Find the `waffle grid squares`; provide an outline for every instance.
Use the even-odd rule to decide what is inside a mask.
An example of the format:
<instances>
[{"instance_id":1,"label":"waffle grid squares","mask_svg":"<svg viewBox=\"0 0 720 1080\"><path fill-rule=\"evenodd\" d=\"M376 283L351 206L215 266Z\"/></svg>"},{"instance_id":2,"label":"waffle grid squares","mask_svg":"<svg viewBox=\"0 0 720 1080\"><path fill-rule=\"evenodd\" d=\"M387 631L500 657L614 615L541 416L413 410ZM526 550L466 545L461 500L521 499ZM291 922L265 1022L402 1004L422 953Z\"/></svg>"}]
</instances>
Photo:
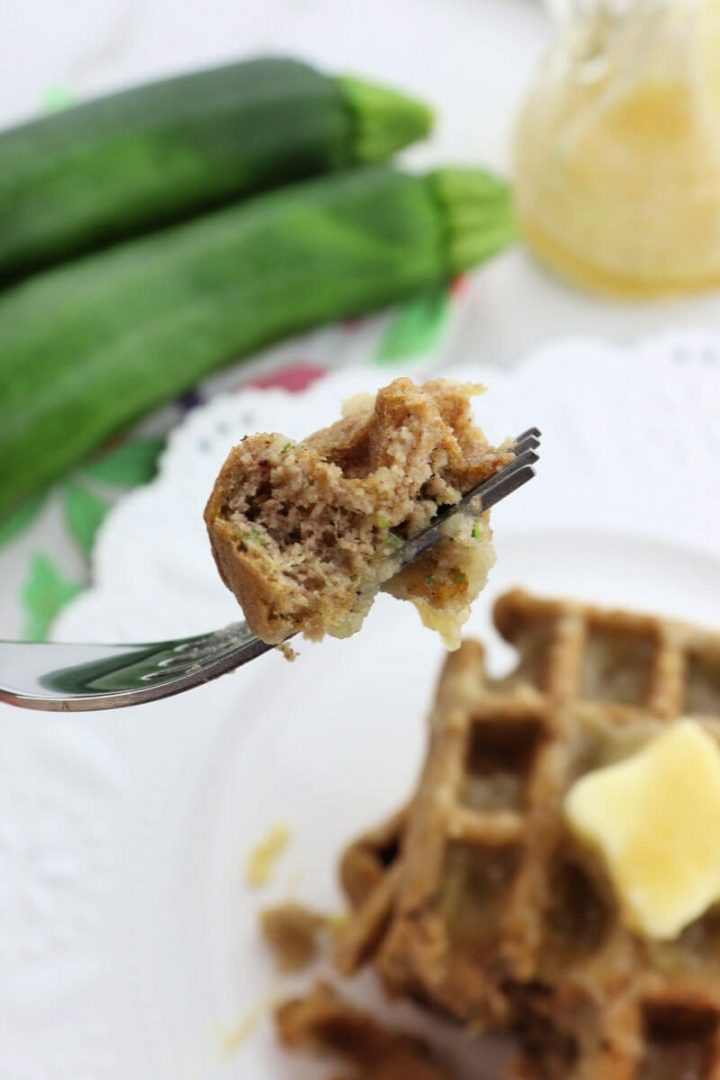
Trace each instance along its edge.
<instances>
[{"instance_id":1,"label":"waffle grid squares","mask_svg":"<svg viewBox=\"0 0 720 1080\"><path fill-rule=\"evenodd\" d=\"M358 906L352 922L359 939L367 929L367 903L376 900L373 946L366 948L390 992L414 997L477 1027L520 1030L530 1048L540 1029L538 1077L605 1080L679 1080L678 1063L696 1080L720 1080L717 1021L720 1016L720 913L711 910L673 943L646 943L624 928L610 884L592 858L571 838L563 822L562 800L574 777L625 755L674 718L692 714L720 738L720 636L673 621L563 601L540 600L516 590L500 598L494 614L499 631L518 650L519 664L507 679L493 680L485 677L482 647L470 641L448 660L438 688L425 769L411 811L394 823L397 860L385 873L382 918L377 919L377 893Z\"/></svg>"}]
</instances>

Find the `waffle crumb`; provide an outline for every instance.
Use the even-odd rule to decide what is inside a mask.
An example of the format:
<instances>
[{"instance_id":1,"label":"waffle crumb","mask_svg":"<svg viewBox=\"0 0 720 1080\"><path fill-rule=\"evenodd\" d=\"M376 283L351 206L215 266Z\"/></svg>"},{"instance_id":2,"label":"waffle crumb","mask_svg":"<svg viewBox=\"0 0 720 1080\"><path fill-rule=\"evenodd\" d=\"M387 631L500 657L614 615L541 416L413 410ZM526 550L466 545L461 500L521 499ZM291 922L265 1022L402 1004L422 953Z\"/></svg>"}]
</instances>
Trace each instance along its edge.
<instances>
[{"instance_id":1,"label":"waffle crumb","mask_svg":"<svg viewBox=\"0 0 720 1080\"><path fill-rule=\"evenodd\" d=\"M435 1061L432 1051L422 1039L384 1027L369 1015L350 1004L326 983L318 983L307 997L292 1000L280 1006L276 1013L277 1030L281 1041L286 1047L338 1058L353 1070L345 1080L453 1080L452 1074Z\"/></svg>"},{"instance_id":2,"label":"waffle crumb","mask_svg":"<svg viewBox=\"0 0 720 1080\"><path fill-rule=\"evenodd\" d=\"M269 883L273 875L278 860L290 844L292 837L292 833L288 826L281 824L276 824L269 831L262 841L253 849L248 858L245 875L247 883L254 887L260 887Z\"/></svg>"},{"instance_id":3,"label":"waffle crumb","mask_svg":"<svg viewBox=\"0 0 720 1080\"><path fill-rule=\"evenodd\" d=\"M296 902L288 902L261 911L261 925L263 936L274 952L280 970L285 973L295 973L303 970L317 958L322 934L331 927L332 921L330 917L316 913Z\"/></svg>"},{"instance_id":4,"label":"waffle crumb","mask_svg":"<svg viewBox=\"0 0 720 1080\"><path fill-rule=\"evenodd\" d=\"M450 649L459 645L459 628L468 616L471 602L483 586L494 558L488 514L465 520L422 559L400 571L399 552L405 541L428 525L440 508L456 504L463 494L513 460L512 450L492 448L472 418L471 398L483 388L436 379L421 386L401 377L374 396L358 397L348 404L343 419L296 444L279 433L248 436L232 450L216 481L204 515L221 578L241 604L251 629L266 642L278 644L299 631L316 640L328 633L342 638L358 631L379 589L415 603L425 624L439 631Z\"/></svg>"}]
</instances>

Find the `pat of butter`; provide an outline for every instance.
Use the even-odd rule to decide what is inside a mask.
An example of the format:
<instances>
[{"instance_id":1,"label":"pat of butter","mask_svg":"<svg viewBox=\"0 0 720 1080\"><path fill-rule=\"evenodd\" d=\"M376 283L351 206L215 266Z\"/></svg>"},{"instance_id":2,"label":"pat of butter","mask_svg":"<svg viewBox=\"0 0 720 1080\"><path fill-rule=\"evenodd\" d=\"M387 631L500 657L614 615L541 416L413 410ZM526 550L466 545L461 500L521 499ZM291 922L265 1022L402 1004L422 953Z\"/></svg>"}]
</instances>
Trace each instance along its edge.
<instances>
[{"instance_id":1,"label":"pat of butter","mask_svg":"<svg viewBox=\"0 0 720 1080\"><path fill-rule=\"evenodd\" d=\"M654 939L672 939L720 897L720 745L694 720L678 721L629 758L585 775L572 786L565 800L566 817L573 831L602 855L628 923L632 928Z\"/></svg>"}]
</instances>

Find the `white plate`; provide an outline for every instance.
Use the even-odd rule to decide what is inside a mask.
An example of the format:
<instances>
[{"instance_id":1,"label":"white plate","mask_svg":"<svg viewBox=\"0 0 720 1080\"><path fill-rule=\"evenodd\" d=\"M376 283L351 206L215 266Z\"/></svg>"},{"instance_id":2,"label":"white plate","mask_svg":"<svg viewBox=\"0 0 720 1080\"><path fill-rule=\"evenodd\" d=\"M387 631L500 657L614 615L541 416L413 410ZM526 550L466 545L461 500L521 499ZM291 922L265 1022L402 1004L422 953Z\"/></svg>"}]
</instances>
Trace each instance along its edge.
<instances>
[{"instance_id":1,"label":"white plate","mask_svg":"<svg viewBox=\"0 0 720 1080\"><path fill-rule=\"evenodd\" d=\"M323 908L336 909L335 857L347 839L400 803L412 786L424 748L424 716L443 653L410 608L383 597L355 640L301 646L301 658L291 666L274 653L235 674L183 697L119 713L56 718L0 709L0 1069L3 1080L151 1080L294 1080L327 1076L328 1068L287 1058L277 1049L266 1019L231 1053L227 1037L278 984L257 932L257 909L281 897L294 896ZM479 403L478 414L495 437L538 423L544 430L543 458L537 480L495 511L499 561L470 629L486 634L491 600L509 584L675 614L720 625L720 424L720 348L713 338L649 342L630 353L591 342L562 343L537 354ZM371 372L332 376L301 397L256 392L217 398L176 432L156 483L128 497L105 524L98 548L95 589L67 611L56 631L60 637L152 638L223 624L237 614L210 563L199 514L213 474L231 442L247 429L277 429L296 436L334 417L339 399L369 383ZM278 821L290 823L295 835L271 887L254 893L243 882L248 851ZM496 1054L476 1049L467 1077L494 1078ZM468 1047L446 1030L440 1039L462 1057ZM365 977L353 992L378 999L373 981ZM507 654L494 642L490 661L501 668ZM455 374L483 378L470 366Z\"/></svg>"}]
</instances>

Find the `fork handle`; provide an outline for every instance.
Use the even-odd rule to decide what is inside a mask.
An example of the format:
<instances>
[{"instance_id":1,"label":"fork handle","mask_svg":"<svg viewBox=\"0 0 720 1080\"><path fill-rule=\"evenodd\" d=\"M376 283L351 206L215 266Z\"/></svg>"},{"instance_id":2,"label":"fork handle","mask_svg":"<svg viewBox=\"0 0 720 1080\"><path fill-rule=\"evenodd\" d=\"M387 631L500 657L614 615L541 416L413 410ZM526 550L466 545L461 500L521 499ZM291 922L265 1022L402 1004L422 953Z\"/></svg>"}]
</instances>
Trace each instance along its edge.
<instances>
[{"instance_id":1,"label":"fork handle","mask_svg":"<svg viewBox=\"0 0 720 1080\"><path fill-rule=\"evenodd\" d=\"M272 648L253 634L244 621L220 631L191 638L142 645L0 642L0 700L24 708L55 711L83 711L121 707L150 701L178 693L211 680L248 662Z\"/></svg>"}]
</instances>

